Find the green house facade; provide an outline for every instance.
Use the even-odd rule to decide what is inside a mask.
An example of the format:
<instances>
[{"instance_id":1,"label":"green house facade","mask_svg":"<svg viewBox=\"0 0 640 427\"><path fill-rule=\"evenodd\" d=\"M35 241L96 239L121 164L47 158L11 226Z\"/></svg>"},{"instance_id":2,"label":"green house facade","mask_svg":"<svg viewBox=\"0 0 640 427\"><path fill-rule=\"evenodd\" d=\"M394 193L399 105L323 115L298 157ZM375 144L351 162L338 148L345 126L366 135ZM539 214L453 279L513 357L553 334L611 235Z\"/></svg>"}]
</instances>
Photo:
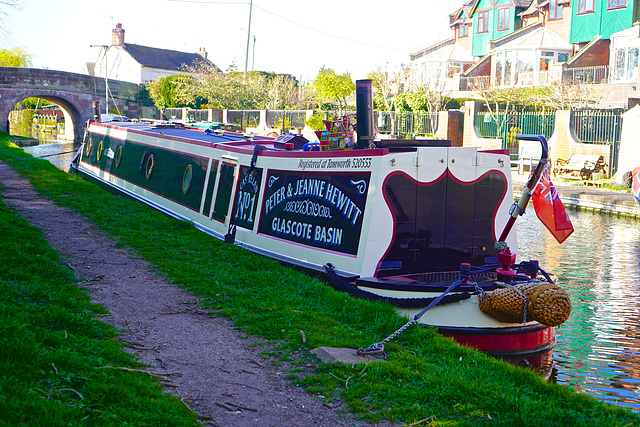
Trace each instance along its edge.
<instances>
[{"instance_id":1,"label":"green house facade","mask_svg":"<svg viewBox=\"0 0 640 427\"><path fill-rule=\"evenodd\" d=\"M610 39L612 34L631 27L633 19L634 0L572 0L572 10L570 36L570 42L578 44L589 42L599 35L604 39Z\"/></svg>"},{"instance_id":2,"label":"green house facade","mask_svg":"<svg viewBox=\"0 0 640 427\"><path fill-rule=\"evenodd\" d=\"M471 9L470 14L473 21L473 31L472 56L479 57L486 55L489 51L489 42L502 37L522 27L522 19L517 15L523 10L530 5L531 0L477 0Z\"/></svg>"}]
</instances>

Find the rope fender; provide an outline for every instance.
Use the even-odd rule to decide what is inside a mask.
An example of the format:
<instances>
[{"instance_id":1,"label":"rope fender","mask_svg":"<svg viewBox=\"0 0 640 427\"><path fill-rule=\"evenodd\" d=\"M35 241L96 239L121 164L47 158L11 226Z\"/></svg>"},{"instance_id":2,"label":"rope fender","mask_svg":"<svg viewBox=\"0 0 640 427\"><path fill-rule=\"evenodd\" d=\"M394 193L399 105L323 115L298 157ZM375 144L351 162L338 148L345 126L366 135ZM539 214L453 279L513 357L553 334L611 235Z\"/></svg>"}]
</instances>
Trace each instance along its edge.
<instances>
[{"instance_id":1,"label":"rope fender","mask_svg":"<svg viewBox=\"0 0 640 427\"><path fill-rule=\"evenodd\" d=\"M439 297L429 298L398 298L381 296L374 293L363 290L341 278L335 271L335 267L331 263L327 263L324 267L326 273L330 284L335 289L349 294L355 297L372 301L386 302L401 308L422 308L427 306ZM469 299L472 294L468 292L464 292L451 295L447 295L441 298L437 305L442 305L454 303L463 300Z\"/></svg>"}]
</instances>

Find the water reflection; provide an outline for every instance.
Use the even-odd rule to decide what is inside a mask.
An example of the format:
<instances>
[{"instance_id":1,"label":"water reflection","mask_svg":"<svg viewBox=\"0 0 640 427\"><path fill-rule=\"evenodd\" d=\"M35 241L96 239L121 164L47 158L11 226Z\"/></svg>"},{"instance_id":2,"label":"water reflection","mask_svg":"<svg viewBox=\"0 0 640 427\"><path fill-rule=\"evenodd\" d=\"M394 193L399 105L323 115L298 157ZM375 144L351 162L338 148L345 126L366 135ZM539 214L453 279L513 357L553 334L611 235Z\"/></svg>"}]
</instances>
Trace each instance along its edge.
<instances>
[{"instance_id":1,"label":"water reflection","mask_svg":"<svg viewBox=\"0 0 640 427\"><path fill-rule=\"evenodd\" d=\"M34 131L29 134L22 133L10 126L10 134L34 138L37 142L27 140L23 142L17 141L16 144L22 147L24 151L35 157L45 158L60 169L67 170L73 158L75 153L79 148L82 143L65 140L61 140L57 139L58 135L56 132L38 132Z\"/></svg>"},{"instance_id":2,"label":"water reflection","mask_svg":"<svg viewBox=\"0 0 640 427\"><path fill-rule=\"evenodd\" d=\"M611 403L640 410L640 334L640 280L640 227L636 221L581 212L569 212L576 232L560 246L537 219L531 209L529 214L519 219L516 226L520 247L521 259L538 258L546 269L556 274L558 282L571 296L573 307L572 315L567 322L556 329L557 343L554 349L554 357L558 383L571 386L577 391L589 394Z\"/></svg>"}]
</instances>

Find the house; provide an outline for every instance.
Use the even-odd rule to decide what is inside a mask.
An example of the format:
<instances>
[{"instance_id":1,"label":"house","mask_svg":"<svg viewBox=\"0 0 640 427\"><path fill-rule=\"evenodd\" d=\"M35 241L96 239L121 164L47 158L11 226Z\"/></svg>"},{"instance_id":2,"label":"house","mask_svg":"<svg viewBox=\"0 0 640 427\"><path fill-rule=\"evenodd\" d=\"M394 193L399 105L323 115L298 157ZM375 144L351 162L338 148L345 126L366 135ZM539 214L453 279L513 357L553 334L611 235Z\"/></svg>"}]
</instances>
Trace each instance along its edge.
<instances>
[{"instance_id":1,"label":"house","mask_svg":"<svg viewBox=\"0 0 640 427\"><path fill-rule=\"evenodd\" d=\"M474 59L466 48L453 37L421 50L410 55L410 62L406 68L407 79L403 89L410 91L422 86L426 86L431 90L448 93L458 88L459 84L459 76L468 68L474 64Z\"/></svg>"},{"instance_id":2,"label":"house","mask_svg":"<svg viewBox=\"0 0 640 427\"><path fill-rule=\"evenodd\" d=\"M640 28L637 22L633 27L611 34L610 41L610 58L609 62L610 78L611 83L638 83L638 62L640 47Z\"/></svg>"},{"instance_id":3,"label":"house","mask_svg":"<svg viewBox=\"0 0 640 427\"><path fill-rule=\"evenodd\" d=\"M576 44L581 48L598 36L605 40L609 40L612 34L631 27L633 23L632 19L634 6L635 1L619 0L576 0L572 9L570 42Z\"/></svg>"},{"instance_id":4,"label":"house","mask_svg":"<svg viewBox=\"0 0 640 427\"><path fill-rule=\"evenodd\" d=\"M475 0L469 9L469 15L473 22L472 56L480 58L483 57L489 53L489 42L502 37L523 27L523 21L519 14L530 6L532 0Z\"/></svg>"},{"instance_id":5,"label":"house","mask_svg":"<svg viewBox=\"0 0 640 427\"><path fill-rule=\"evenodd\" d=\"M454 12L453 14L449 15L450 27L453 30L455 42L465 49L470 52L472 50L473 30L473 22L470 16L471 8L475 0L467 0L464 5Z\"/></svg>"},{"instance_id":6,"label":"house","mask_svg":"<svg viewBox=\"0 0 640 427\"><path fill-rule=\"evenodd\" d=\"M573 46L539 22L538 23L521 29L516 32L497 40L491 42L491 51L493 57L491 75L493 85L498 87L519 86L535 86L548 85L552 82L561 78L562 68L554 65L566 63L572 54Z\"/></svg>"},{"instance_id":7,"label":"house","mask_svg":"<svg viewBox=\"0 0 640 427\"><path fill-rule=\"evenodd\" d=\"M161 77L178 74L194 74L187 71L187 67L194 67L203 62L219 71L216 66L207 59L207 53L203 47L196 53L188 53L165 49L143 46L135 44L125 43L125 32L121 24L117 24L116 28L112 30L112 46L105 46L100 55L98 62L94 64L87 64L89 74L103 77L135 83L146 83Z\"/></svg>"}]
</instances>

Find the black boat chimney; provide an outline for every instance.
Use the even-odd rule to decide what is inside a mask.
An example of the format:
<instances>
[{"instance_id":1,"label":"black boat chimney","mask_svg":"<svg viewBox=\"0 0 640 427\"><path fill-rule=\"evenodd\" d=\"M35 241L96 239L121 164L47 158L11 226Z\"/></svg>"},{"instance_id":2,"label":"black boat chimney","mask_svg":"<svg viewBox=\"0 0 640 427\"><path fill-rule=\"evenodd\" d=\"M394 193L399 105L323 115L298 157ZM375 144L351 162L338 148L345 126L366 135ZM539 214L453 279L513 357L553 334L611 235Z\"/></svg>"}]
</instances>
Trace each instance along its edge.
<instances>
[{"instance_id":1,"label":"black boat chimney","mask_svg":"<svg viewBox=\"0 0 640 427\"><path fill-rule=\"evenodd\" d=\"M372 79L356 80L357 135L357 149L363 149L370 148L373 144L374 138L375 138L373 122L374 118L373 111Z\"/></svg>"},{"instance_id":2,"label":"black boat chimney","mask_svg":"<svg viewBox=\"0 0 640 427\"><path fill-rule=\"evenodd\" d=\"M93 116L94 122L98 122L98 124L101 120L100 109L100 102L98 101L94 102L93 103Z\"/></svg>"}]
</instances>

